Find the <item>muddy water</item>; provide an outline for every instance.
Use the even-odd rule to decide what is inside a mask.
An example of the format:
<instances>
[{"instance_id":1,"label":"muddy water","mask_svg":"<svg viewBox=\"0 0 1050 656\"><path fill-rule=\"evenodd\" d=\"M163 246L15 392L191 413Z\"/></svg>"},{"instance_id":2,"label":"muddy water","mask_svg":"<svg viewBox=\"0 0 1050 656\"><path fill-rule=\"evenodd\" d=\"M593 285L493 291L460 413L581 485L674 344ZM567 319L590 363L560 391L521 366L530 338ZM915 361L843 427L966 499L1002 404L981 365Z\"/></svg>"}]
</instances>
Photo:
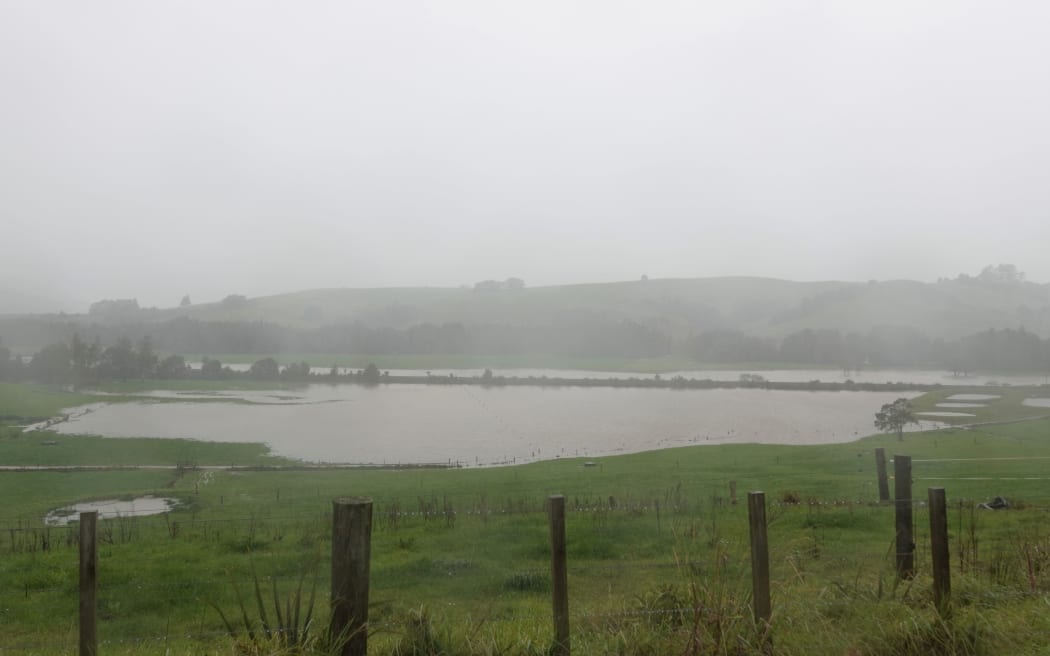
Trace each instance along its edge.
<instances>
[{"instance_id":1,"label":"muddy water","mask_svg":"<svg viewBox=\"0 0 1050 656\"><path fill-rule=\"evenodd\" d=\"M459 462L472 466L576 456L595 456L689 445L730 443L811 444L849 441L872 433L873 412L902 395L898 392L817 392L753 390L699 390L445 386L421 385L362 386L352 385L313 385L296 392L281 391L273 403L258 402L269 393L249 392L256 404L151 402L107 404L56 426L59 432L113 436L180 437L214 441L265 442L278 454L318 462L388 463Z\"/></svg>"}]
</instances>

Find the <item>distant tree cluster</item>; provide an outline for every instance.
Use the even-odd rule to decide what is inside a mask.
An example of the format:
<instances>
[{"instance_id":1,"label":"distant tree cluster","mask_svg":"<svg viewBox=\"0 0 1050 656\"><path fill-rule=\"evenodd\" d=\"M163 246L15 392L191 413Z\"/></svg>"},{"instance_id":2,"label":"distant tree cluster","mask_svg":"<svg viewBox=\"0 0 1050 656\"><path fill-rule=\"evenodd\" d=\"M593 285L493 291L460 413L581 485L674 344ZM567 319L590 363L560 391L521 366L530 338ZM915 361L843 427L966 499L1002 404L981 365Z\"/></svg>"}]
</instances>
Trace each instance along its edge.
<instances>
[{"instance_id":1,"label":"distant tree cluster","mask_svg":"<svg viewBox=\"0 0 1050 656\"><path fill-rule=\"evenodd\" d=\"M496 291L518 291L525 288L525 284L523 280L514 276L503 281L491 280L482 281L475 283L474 288L475 291L491 292Z\"/></svg>"},{"instance_id":2,"label":"distant tree cluster","mask_svg":"<svg viewBox=\"0 0 1050 656\"><path fill-rule=\"evenodd\" d=\"M836 330L803 330L788 335L781 341L753 337L738 331L710 331L693 338L689 344L689 354L699 361L718 363L773 363L800 364L839 368L845 371L858 371L867 367L935 367L962 374L978 371L1007 371L1050 372L1050 342L1022 329L989 330L957 340L930 339L917 331L899 328L880 328L863 335L856 333L843 334Z\"/></svg>"},{"instance_id":3,"label":"distant tree cluster","mask_svg":"<svg viewBox=\"0 0 1050 656\"><path fill-rule=\"evenodd\" d=\"M629 358L687 356L699 362L735 364L795 364L855 371L870 367L937 367L962 374L979 370L1050 373L1050 342L1022 328L989 330L955 340L932 339L914 329L883 327L863 333L813 329L798 330L779 340L749 335L741 331L715 328L690 336L673 338L665 324L611 319L597 316L527 324L420 323L402 328L353 323L300 328L259 321L201 321L183 316L159 322L78 324L68 321L25 318L0 320L0 334L8 344L32 342L50 344L28 362L36 378L62 378L62 362L69 361L78 381L96 378L127 379L151 376L160 370L168 377L186 363L156 359L155 352L189 353L459 354ZM0 377L26 376L21 358L0 350Z\"/></svg>"},{"instance_id":4,"label":"distant tree cluster","mask_svg":"<svg viewBox=\"0 0 1050 656\"><path fill-rule=\"evenodd\" d=\"M1025 282L1026 278L1026 274L1018 269L1014 264L1000 264L995 266L990 265L983 268L979 274L975 276L971 276L966 274L960 274L955 280L965 283L977 283L1007 285L1013 285ZM943 279L938 282L945 282Z\"/></svg>"},{"instance_id":5,"label":"distant tree cluster","mask_svg":"<svg viewBox=\"0 0 1050 656\"><path fill-rule=\"evenodd\" d=\"M160 359L154 351L151 338L145 337L134 344L126 337L122 337L110 346L103 348L99 341L85 342L75 334L69 344L57 343L46 346L34 355L23 373L26 378L43 383L63 383L79 385L108 380L124 380L161 377L166 378L179 378L186 374L187 368L181 356L173 355Z\"/></svg>"},{"instance_id":6,"label":"distant tree cluster","mask_svg":"<svg viewBox=\"0 0 1050 656\"><path fill-rule=\"evenodd\" d=\"M30 381L48 384L87 385L110 381L122 381L138 379L181 379L194 377L213 380L229 379L239 375L216 359L204 356L198 369L191 368L181 355L169 355L162 358L155 354L150 336L144 337L134 344L126 337L118 338L114 344L104 348L99 341L87 342L75 334L69 343L61 342L48 345L41 349L25 364L21 358L14 357L6 347L0 346L0 380L17 382ZM310 365L305 362L294 363L281 367L273 357L267 357L254 362L247 373L250 378L266 380L283 379L305 382L311 375ZM371 372L364 370L358 374L367 379ZM379 375L377 369L374 377L378 383ZM332 376L337 372L333 366Z\"/></svg>"},{"instance_id":7,"label":"distant tree cluster","mask_svg":"<svg viewBox=\"0 0 1050 656\"><path fill-rule=\"evenodd\" d=\"M140 310L139 304L136 299L126 299L110 300L106 299L93 303L89 307L89 315L108 322L130 321L135 319Z\"/></svg>"},{"instance_id":8,"label":"distant tree cluster","mask_svg":"<svg viewBox=\"0 0 1050 656\"><path fill-rule=\"evenodd\" d=\"M238 294L229 294L220 301L221 306L226 309L235 309L247 306L248 300L246 296Z\"/></svg>"}]
</instances>

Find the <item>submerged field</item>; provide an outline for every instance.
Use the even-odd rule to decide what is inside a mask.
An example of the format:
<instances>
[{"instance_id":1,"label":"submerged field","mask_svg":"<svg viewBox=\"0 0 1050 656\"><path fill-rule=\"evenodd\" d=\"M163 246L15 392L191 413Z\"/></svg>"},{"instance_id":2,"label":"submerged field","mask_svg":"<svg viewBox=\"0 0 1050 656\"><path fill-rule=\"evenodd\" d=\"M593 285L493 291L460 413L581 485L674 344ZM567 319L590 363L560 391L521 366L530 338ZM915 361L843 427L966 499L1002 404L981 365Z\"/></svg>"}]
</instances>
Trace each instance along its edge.
<instances>
[{"instance_id":1,"label":"submerged field","mask_svg":"<svg viewBox=\"0 0 1050 656\"><path fill-rule=\"evenodd\" d=\"M555 493L567 496L570 606L575 654L759 654L760 636L750 619L746 490L763 490L767 493L773 588L773 653L808 654L1047 653L1050 532L1045 527L1050 501L1050 424L1011 393L979 410L983 422L1026 416L1028 421L896 436L876 436L851 443L813 446L707 445L596 459L564 459L496 469L372 471L222 471L201 467L238 463L276 464L259 445L97 438L6 431L0 442L0 464L172 464L170 469L91 471L0 471L0 493L7 502L0 521L0 649L26 653L68 653L76 643L77 530L43 526L46 511L80 500L153 494L179 498L183 505L168 516L104 520L100 534L100 636L106 653L230 653L233 642L248 643L242 613L269 654L281 645L260 636L255 580L271 624L275 594L283 606L301 584L301 626L314 587L312 636L321 636L327 615L331 499L347 495L370 496L374 501L371 653L438 654L542 654L552 642L545 499ZM893 508L877 504L873 450L912 455L915 481L918 578L897 585L893 570ZM944 486L949 500L955 613L948 622L939 619L930 602L928 519L922 500L929 486ZM40 389L3 392L2 415L27 416L64 406L62 392ZM973 504L1003 495L1013 507L1000 511L976 510ZM235 624L236 639L229 637L219 610ZM935 407L942 397L926 396L917 405ZM741 502L732 504L729 482L735 481Z\"/></svg>"}]
</instances>

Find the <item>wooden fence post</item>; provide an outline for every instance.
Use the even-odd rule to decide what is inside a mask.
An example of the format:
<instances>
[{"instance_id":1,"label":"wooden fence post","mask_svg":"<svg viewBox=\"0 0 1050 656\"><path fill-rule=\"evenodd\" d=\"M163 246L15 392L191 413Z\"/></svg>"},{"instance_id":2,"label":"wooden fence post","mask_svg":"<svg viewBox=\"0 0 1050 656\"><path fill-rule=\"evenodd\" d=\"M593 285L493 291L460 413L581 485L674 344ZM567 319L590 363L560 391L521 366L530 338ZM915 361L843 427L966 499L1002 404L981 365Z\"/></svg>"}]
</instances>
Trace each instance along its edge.
<instances>
[{"instance_id":1,"label":"wooden fence post","mask_svg":"<svg viewBox=\"0 0 1050 656\"><path fill-rule=\"evenodd\" d=\"M333 500L333 520L331 572L331 617L330 634L333 640L341 643L339 656L365 656L367 649L370 555L370 545L372 522L372 502L370 498L351 497Z\"/></svg>"},{"instance_id":2,"label":"wooden fence post","mask_svg":"<svg viewBox=\"0 0 1050 656\"><path fill-rule=\"evenodd\" d=\"M950 615L950 596L951 592L950 569L950 560L948 540L947 511L945 491L942 487L928 488L928 496L930 515L930 534L934 585L933 590L934 601L939 613L944 617Z\"/></svg>"},{"instance_id":3,"label":"wooden fence post","mask_svg":"<svg viewBox=\"0 0 1050 656\"><path fill-rule=\"evenodd\" d=\"M737 505L737 482L734 480L729 481L730 505Z\"/></svg>"},{"instance_id":4,"label":"wooden fence post","mask_svg":"<svg viewBox=\"0 0 1050 656\"><path fill-rule=\"evenodd\" d=\"M875 449L875 453L877 473L879 500L880 503L888 503L889 499L889 492L887 470L885 453L885 449L880 447Z\"/></svg>"},{"instance_id":5,"label":"wooden fence post","mask_svg":"<svg viewBox=\"0 0 1050 656\"><path fill-rule=\"evenodd\" d=\"M913 522L913 506L911 472L911 456L894 455L895 485L896 570L899 578L912 578L915 573L914 559Z\"/></svg>"},{"instance_id":6,"label":"wooden fence post","mask_svg":"<svg viewBox=\"0 0 1050 656\"><path fill-rule=\"evenodd\" d=\"M767 628L771 617L770 578L765 501L764 491L753 491L748 493L748 502L750 533L754 616L756 623L763 624L762 628Z\"/></svg>"},{"instance_id":7,"label":"wooden fence post","mask_svg":"<svg viewBox=\"0 0 1050 656\"><path fill-rule=\"evenodd\" d=\"M551 653L555 656L570 656L570 631L568 597L565 517L565 499L563 495L551 495L549 499L549 519L551 543L551 560L552 598L554 629L554 643Z\"/></svg>"},{"instance_id":8,"label":"wooden fence post","mask_svg":"<svg viewBox=\"0 0 1050 656\"><path fill-rule=\"evenodd\" d=\"M96 539L97 511L79 513L79 556L80 560L79 603L79 656L97 656L97 628L96 624L97 606L97 543Z\"/></svg>"}]
</instances>

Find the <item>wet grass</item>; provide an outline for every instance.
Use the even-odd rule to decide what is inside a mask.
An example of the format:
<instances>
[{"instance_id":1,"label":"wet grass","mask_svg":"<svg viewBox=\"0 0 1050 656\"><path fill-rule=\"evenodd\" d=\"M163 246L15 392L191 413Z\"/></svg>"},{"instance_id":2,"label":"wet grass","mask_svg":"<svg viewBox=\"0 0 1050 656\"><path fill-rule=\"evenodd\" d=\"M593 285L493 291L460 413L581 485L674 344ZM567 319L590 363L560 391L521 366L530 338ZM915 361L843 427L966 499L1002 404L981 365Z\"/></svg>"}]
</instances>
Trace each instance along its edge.
<instances>
[{"instance_id":1,"label":"wet grass","mask_svg":"<svg viewBox=\"0 0 1050 656\"><path fill-rule=\"evenodd\" d=\"M994 421L1009 421L1035 417L1050 416L1050 408L1023 405L1023 400L1030 398L1050 398L1050 386L1034 386L966 387L951 387L931 391L912 401L916 412L956 412L974 415L970 416L926 417L926 418L953 425L966 424ZM983 407L936 407L941 403L952 403L950 397L961 394L997 395L997 398L966 403L980 403Z\"/></svg>"},{"instance_id":2,"label":"wet grass","mask_svg":"<svg viewBox=\"0 0 1050 656\"><path fill-rule=\"evenodd\" d=\"M73 392L59 386L8 383L0 382L0 419L10 422L40 420L56 415L64 409L93 402L97 400L89 395Z\"/></svg>"},{"instance_id":3,"label":"wet grass","mask_svg":"<svg viewBox=\"0 0 1050 656\"><path fill-rule=\"evenodd\" d=\"M258 443L216 443L185 439L107 438L97 436L56 434L48 431L35 431L10 436L0 440L0 465L35 466L102 466L123 467L139 465L176 465L193 466L214 465L267 466L281 464L294 464L298 461L271 456L266 446Z\"/></svg>"}]
</instances>

